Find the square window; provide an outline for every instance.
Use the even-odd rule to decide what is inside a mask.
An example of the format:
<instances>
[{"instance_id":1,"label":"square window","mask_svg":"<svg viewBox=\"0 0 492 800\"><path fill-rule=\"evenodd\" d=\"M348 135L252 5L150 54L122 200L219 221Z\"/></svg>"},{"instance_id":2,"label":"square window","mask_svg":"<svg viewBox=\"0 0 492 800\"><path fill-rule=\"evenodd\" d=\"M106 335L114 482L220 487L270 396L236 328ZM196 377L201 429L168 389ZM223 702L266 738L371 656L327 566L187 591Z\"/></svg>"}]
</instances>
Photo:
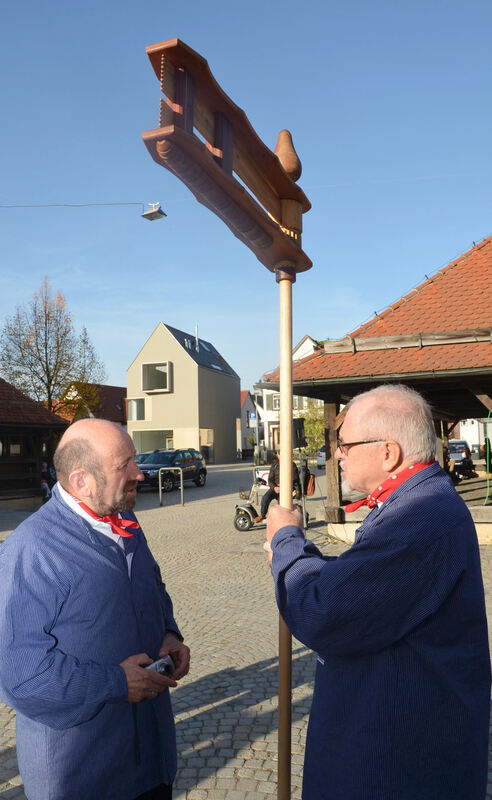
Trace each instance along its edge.
<instances>
[{"instance_id":1,"label":"square window","mask_svg":"<svg viewBox=\"0 0 492 800\"><path fill-rule=\"evenodd\" d=\"M145 399L141 399L129 399L128 402L127 414L130 421L137 420L145 420Z\"/></svg>"},{"instance_id":2,"label":"square window","mask_svg":"<svg viewBox=\"0 0 492 800\"><path fill-rule=\"evenodd\" d=\"M168 392L172 391L172 366L171 362L160 362L162 363L142 364L142 390L146 392Z\"/></svg>"}]
</instances>

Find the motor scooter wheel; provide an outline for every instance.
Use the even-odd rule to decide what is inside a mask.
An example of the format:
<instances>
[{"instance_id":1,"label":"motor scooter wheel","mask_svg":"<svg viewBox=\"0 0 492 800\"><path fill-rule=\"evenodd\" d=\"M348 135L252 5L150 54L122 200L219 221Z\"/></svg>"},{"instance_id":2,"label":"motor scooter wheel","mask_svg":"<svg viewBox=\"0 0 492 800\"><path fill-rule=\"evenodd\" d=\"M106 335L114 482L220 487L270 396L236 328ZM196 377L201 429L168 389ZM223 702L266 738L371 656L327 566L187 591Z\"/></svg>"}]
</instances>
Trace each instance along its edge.
<instances>
[{"instance_id":1,"label":"motor scooter wheel","mask_svg":"<svg viewBox=\"0 0 492 800\"><path fill-rule=\"evenodd\" d=\"M236 515L234 519L234 527L239 531L248 531L253 527L253 523L250 516L244 511L239 511Z\"/></svg>"}]
</instances>

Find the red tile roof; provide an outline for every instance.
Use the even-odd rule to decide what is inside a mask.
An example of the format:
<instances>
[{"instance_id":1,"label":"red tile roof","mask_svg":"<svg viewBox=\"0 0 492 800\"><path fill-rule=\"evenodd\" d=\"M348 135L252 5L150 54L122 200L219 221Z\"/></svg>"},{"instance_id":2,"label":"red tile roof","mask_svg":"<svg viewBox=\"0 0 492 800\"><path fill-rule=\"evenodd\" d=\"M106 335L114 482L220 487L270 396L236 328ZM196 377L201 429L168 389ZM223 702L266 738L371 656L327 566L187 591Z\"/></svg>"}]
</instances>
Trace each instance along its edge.
<instances>
[{"instance_id":1,"label":"red tile roof","mask_svg":"<svg viewBox=\"0 0 492 800\"><path fill-rule=\"evenodd\" d=\"M346 339L394 336L400 334L417 334L475 329L492 329L492 239L491 235L376 316L353 331ZM452 370L492 371L492 345L490 341L435 345L350 352L333 353L317 352L293 364L293 377L295 382L359 377L396 375L425 372L429 373ZM265 377L272 382L278 381L278 370Z\"/></svg>"},{"instance_id":2,"label":"red tile roof","mask_svg":"<svg viewBox=\"0 0 492 800\"><path fill-rule=\"evenodd\" d=\"M243 406L249 394L249 390L241 390L241 408L243 408Z\"/></svg>"},{"instance_id":3,"label":"red tile roof","mask_svg":"<svg viewBox=\"0 0 492 800\"><path fill-rule=\"evenodd\" d=\"M126 387L98 384L87 384L96 390L98 401L97 406L89 408L93 416L100 419L105 419L122 424L126 424ZM79 410L80 404L76 401L67 405L60 413L63 417L71 422Z\"/></svg>"},{"instance_id":4,"label":"red tile roof","mask_svg":"<svg viewBox=\"0 0 492 800\"><path fill-rule=\"evenodd\" d=\"M125 411L126 405L126 387L122 387L109 385L103 385L97 384L96 387L99 397L99 405L98 410L94 411L94 415L99 418L111 420L115 422L126 423L126 415Z\"/></svg>"},{"instance_id":5,"label":"red tile roof","mask_svg":"<svg viewBox=\"0 0 492 800\"><path fill-rule=\"evenodd\" d=\"M67 422L60 416L50 412L40 404L34 401L26 395L4 380L0 377L0 426L13 426L17 425L38 427L40 426L58 428L67 426Z\"/></svg>"}]
</instances>

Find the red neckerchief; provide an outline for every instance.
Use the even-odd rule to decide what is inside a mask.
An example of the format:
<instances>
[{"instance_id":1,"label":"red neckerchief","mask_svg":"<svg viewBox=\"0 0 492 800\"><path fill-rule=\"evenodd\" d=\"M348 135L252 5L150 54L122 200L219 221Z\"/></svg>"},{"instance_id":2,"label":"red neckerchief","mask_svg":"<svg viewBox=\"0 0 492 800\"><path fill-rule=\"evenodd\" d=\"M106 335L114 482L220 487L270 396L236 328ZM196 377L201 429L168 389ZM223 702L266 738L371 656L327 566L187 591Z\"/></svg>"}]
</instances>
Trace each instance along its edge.
<instances>
[{"instance_id":1,"label":"red neckerchief","mask_svg":"<svg viewBox=\"0 0 492 800\"><path fill-rule=\"evenodd\" d=\"M110 524L112 532L120 536L127 538L133 538L134 534L126 530L126 528L138 529L140 527L138 522L121 518L118 513L102 516L97 514L85 504L75 497L73 498L84 511L95 520L104 522Z\"/></svg>"},{"instance_id":2,"label":"red neckerchief","mask_svg":"<svg viewBox=\"0 0 492 800\"><path fill-rule=\"evenodd\" d=\"M383 502L398 487L414 474L427 467L432 463L432 462L422 463L411 465L400 472L393 475L377 487L372 493L362 500L349 504L344 508L345 512L351 513L365 504L370 508L374 508L379 502Z\"/></svg>"}]
</instances>

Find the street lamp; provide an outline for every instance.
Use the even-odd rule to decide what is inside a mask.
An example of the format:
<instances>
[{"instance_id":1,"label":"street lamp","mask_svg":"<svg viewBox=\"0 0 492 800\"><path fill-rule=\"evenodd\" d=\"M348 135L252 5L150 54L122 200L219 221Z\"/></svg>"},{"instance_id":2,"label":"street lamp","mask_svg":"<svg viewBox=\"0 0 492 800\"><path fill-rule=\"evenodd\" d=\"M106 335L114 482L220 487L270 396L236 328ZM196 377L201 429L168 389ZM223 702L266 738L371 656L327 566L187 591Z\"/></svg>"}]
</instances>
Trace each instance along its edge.
<instances>
[{"instance_id":1,"label":"street lamp","mask_svg":"<svg viewBox=\"0 0 492 800\"><path fill-rule=\"evenodd\" d=\"M160 206L160 203L149 203L150 208L146 211L141 214L142 217L148 220L152 221L160 219L167 216Z\"/></svg>"}]
</instances>

